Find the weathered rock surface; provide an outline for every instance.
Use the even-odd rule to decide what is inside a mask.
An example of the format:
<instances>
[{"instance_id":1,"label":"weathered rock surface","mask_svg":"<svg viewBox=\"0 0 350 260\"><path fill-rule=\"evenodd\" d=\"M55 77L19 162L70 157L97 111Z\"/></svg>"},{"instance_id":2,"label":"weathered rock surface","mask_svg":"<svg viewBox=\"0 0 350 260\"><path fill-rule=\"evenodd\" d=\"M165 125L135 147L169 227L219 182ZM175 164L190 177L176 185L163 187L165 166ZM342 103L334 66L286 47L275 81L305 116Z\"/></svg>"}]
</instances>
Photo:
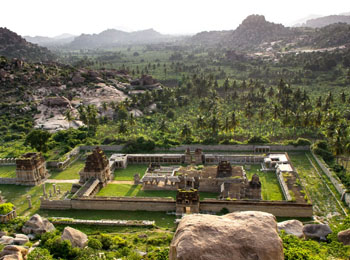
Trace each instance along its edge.
<instances>
[{"instance_id":1,"label":"weathered rock surface","mask_svg":"<svg viewBox=\"0 0 350 260\"><path fill-rule=\"evenodd\" d=\"M4 248L2 252L0 252L0 259L3 260L19 260L26 259L26 255L27 255L28 251L27 249L21 246L19 246L9 245Z\"/></svg>"},{"instance_id":2,"label":"weathered rock surface","mask_svg":"<svg viewBox=\"0 0 350 260\"><path fill-rule=\"evenodd\" d=\"M37 234L41 234L55 230L55 229L54 225L45 218L42 218L40 215L36 214L35 214L26 222L22 229L22 232L26 234L32 234L30 233Z\"/></svg>"},{"instance_id":3,"label":"weathered rock surface","mask_svg":"<svg viewBox=\"0 0 350 260\"><path fill-rule=\"evenodd\" d=\"M7 232L5 231L0 231L0 238L3 236L7 235Z\"/></svg>"},{"instance_id":4,"label":"weathered rock surface","mask_svg":"<svg viewBox=\"0 0 350 260\"><path fill-rule=\"evenodd\" d=\"M13 244L18 245L23 245L28 242L29 242L29 240L28 236L27 236L23 234L16 234L15 238L13 242Z\"/></svg>"},{"instance_id":5,"label":"weathered rock surface","mask_svg":"<svg viewBox=\"0 0 350 260\"><path fill-rule=\"evenodd\" d=\"M350 229L346 229L348 230L340 231L337 235L338 240L344 244L345 245L350 245Z\"/></svg>"},{"instance_id":6,"label":"weathered rock surface","mask_svg":"<svg viewBox=\"0 0 350 260\"><path fill-rule=\"evenodd\" d=\"M2 236L0 239L0 244L5 245L11 245L13 243L14 239L13 237L7 236Z\"/></svg>"},{"instance_id":7,"label":"weathered rock surface","mask_svg":"<svg viewBox=\"0 0 350 260\"><path fill-rule=\"evenodd\" d=\"M84 248L86 245L88 241L88 239L87 235L80 231L70 227L65 227L65 228L61 237L64 240L69 240L71 243L73 247L77 247Z\"/></svg>"},{"instance_id":8,"label":"weathered rock surface","mask_svg":"<svg viewBox=\"0 0 350 260\"><path fill-rule=\"evenodd\" d=\"M268 213L253 211L247 211L245 212L238 212L232 213L222 216L207 215L197 214L185 216L180 222L170 246L169 260L191 260L195 259L202 260L233 260L272 260L284 260L282 241L278 234L276 221L274 216Z\"/></svg>"},{"instance_id":9,"label":"weathered rock surface","mask_svg":"<svg viewBox=\"0 0 350 260\"><path fill-rule=\"evenodd\" d=\"M303 223L297 220L289 220L278 223L277 226L279 231L283 230L287 233L286 234L294 235L300 238L304 237L303 230Z\"/></svg>"},{"instance_id":10,"label":"weathered rock surface","mask_svg":"<svg viewBox=\"0 0 350 260\"><path fill-rule=\"evenodd\" d=\"M304 226L303 231L304 234L307 239L313 239L321 241L326 241L327 238L328 237L326 236L333 232L327 224L308 224Z\"/></svg>"}]
</instances>

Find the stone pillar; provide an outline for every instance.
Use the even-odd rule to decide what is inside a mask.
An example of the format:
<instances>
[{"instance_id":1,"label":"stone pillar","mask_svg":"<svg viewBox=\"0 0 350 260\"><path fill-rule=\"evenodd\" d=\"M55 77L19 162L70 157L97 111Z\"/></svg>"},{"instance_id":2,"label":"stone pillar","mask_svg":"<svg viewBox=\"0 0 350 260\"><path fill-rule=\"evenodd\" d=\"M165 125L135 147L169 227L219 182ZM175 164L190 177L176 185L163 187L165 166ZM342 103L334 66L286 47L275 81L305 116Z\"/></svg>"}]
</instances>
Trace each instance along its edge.
<instances>
[{"instance_id":1,"label":"stone pillar","mask_svg":"<svg viewBox=\"0 0 350 260\"><path fill-rule=\"evenodd\" d=\"M43 195L45 198L47 194L46 193L46 186L44 182L43 185Z\"/></svg>"},{"instance_id":2,"label":"stone pillar","mask_svg":"<svg viewBox=\"0 0 350 260\"><path fill-rule=\"evenodd\" d=\"M31 196L29 195L26 197L28 201L28 208L32 208L32 205Z\"/></svg>"},{"instance_id":3,"label":"stone pillar","mask_svg":"<svg viewBox=\"0 0 350 260\"><path fill-rule=\"evenodd\" d=\"M57 193L60 194L61 194L61 189L59 185L57 187Z\"/></svg>"},{"instance_id":4,"label":"stone pillar","mask_svg":"<svg viewBox=\"0 0 350 260\"><path fill-rule=\"evenodd\" d=\"M56 184L53 184L53 193L56 194L57 192L56 188Z\"/></svg>"}]
</instances>

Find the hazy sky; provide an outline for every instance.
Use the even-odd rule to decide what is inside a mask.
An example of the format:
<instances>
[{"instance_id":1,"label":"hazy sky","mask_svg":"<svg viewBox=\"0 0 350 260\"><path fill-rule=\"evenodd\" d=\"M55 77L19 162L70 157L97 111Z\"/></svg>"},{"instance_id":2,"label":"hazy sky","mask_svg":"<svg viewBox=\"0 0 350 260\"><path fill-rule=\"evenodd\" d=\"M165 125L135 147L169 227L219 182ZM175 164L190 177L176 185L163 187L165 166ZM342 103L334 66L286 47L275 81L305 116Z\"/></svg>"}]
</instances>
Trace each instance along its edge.
<instances>
[{"instance_id":1,"label":"hazy sky","mask_svg":"<svg viewBox=\"0 0 350 260\"><path fill-rule=\"evenodd\" d=\"M21 35L34 35L54 36L64 33L69 33L77 35L84 33L98 33L108 28L114 28L131 31L152 28L162 33L177 34L188 34L208 30L222 30L235 29L245 17L251 14L263 14L270 21L290 25L295 21L311 14L324 15L337 14L350 11L350 0L334 0L330 1L320 0L292 0L288 1L278 0L217 0L213 1L205 0L178 0L174 1L160 0L100 0L96 1L90 0L1 0L0 27L5 27L16 32Z\"/></svg>"}]
</instances>

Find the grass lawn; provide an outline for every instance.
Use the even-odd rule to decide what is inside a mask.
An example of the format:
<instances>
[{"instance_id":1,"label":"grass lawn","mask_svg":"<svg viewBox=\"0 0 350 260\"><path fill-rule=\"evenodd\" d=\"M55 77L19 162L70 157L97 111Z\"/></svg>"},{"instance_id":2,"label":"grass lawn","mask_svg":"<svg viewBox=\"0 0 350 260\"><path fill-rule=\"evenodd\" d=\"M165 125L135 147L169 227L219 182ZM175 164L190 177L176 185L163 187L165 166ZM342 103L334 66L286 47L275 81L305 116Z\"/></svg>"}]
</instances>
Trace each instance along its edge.
<instances>
[{"instance_id":1,"label":"grass lawn","mask_svg":"<svg viewBox=\"0 0 350 260\"><path fill-rule=\"evenodd\" d=\"M141 190L142 186L141 185L121 184L108 184L107 186L102 189L98 192L97 196L104 196L125 197L123 196L132 197L170 197L175 198L176 196L176 191L145 191Z\"/></svg>"},{"instance_id":2,"label":"grass lawn","mask_svg":"<svg viewBox=\"0 0 350 260\"><path fill-rule=\"evenodd\" d=\"M116 169L114 172L114 176L115 176L114 180L129 181L133 181L134 179L134 174L138 173L140 175L141 179L145 173L145 172L148 167L148 165L147 165L141 164L143 165L130 165L125 169Z\"/></svg>"},{"instance_id":3,"label":"grass lawn","mask_svg":"<svg viewBox=\"0 0 350 260\"><path fill-rule=\"evenodd\" d=\"M337 203L335 199L327 188L325 184L323 183L322 178L318 175L316 171L310 163L305 153L288 153L295 168L296 168L303 185L313 204L314 215L325 216L330 213L332 214L336 213L343 214ZM312 158L310 153L308 153L310 158ZM315 166L317 164L314 162Z\"/></svg>"},{"instance_id":4,"label":"grass lawn","mask_svg":"<svg viewBox=\"0 0 350 260\"><path fill-rule=\"evenodd\" d=\"M141 190L142 186L141 185L121 184L110 184L100 190L97 196L109 196L122 197L126 196L127 197L170 197L175 199L176 197L176 191L158 190L151 190L147 191ZM200 199L202 200L205 198L215 198L219 195L217 193L205 192L200 192Z\"/></svg>"},{"instance_id":5,"label":"grass lawn","mask_svg":"<svg viewBox=\"0 0 350 260\"><path fill-rule=\"evenodd\" d=\"M40 198L43 194L43 190L42 185L36 186L31 186L9 185L0 185L0 190L5 198L7 202L11 202L16 206L16 210L18 215L30 215L35 214L39 210L40 204ZM72 184L58 184L61 189L61 194L64 194L66 191L71 189ZM31 195L32 208L28 210L28 201L26 197L27 195ZM46 191L49 192L49 189L52 189L52 184L46 184Z\"/></svg>"},{"instance_id":6,"label":"grass lawn","mask_svg":"<svg viewBox=\"0 0 350 260\"><path fill-rule=\"evenodd\" d=\"M175 215L169 215L164 212L137 211L119 211L97 210L39 210L38 214L45 217L63 217L80 219L97 220L105 219L128 220L154 220L157 226L161 227L170 228L175 227Z\"/></svg>"},{"instance_id":7,"label":"grass lawn","mask_svg":"<svg viewBox=\"0 0 350 260\"><path fill-rule=\"evenodd\" d=\"M16 174L15 169L16 171L16 166L0 166L0 178L16 178Z\"/></svg>"},{"instance_id":8,"label":"grass lawn","mask_svg":"<svg viewBox=\"0 0 350 260\"><path fill-rule=\"evenodd\" d=\"M50 171L51 177L50 175L50 179L67 180L75 179L79 179L79 171L84 168L85 164L85 162L81 160L77 160L66 169L62 171Z\"/></svg>"},{"instance_id":9,"label":"grass lawn","mask_svg":"<svg viewBox=\"0 0 350 260\"><path fill-rule=\"evenodd\" d=\"M261 167L260 165L251 165L251 170L246 170L247 176L250 181L254 173L255 173L259 176L262 187L262 196L263 200L284 200L284 197L282 192L278 181L276 176L274 172L264 172L260 171Z\"/></svg>"}]
</instances>

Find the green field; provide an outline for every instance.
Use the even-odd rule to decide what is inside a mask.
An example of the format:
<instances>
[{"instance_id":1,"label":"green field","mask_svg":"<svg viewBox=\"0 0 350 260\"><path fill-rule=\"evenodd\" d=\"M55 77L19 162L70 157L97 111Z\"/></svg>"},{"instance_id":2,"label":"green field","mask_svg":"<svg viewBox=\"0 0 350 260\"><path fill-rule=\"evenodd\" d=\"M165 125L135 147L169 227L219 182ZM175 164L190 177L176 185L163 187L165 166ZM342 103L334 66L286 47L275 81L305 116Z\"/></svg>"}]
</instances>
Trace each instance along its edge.
<instances>
[{"instance_id":1,"label":"green field","mask_svg":"<svg viewBox=\"0 0 350 260\"><path fill-rule=\"evenodd\" d=\"M106 188L101 189L97 195L98 196L132 197L170 197L175 199L176 197L176 191L156 190L151 190L147 191L141 190L142 186L141 185L121 184L110 184L105 187ZM215 198L219 195L216 193L204 192L200 192L200 199L202 200L205 198Z\"/></svg>"},{"instance_id":2,"label":"green field","mask_svg":"<svg viewBox=\"0 0 350 260\"><path fill-rule=\"evenodd\" d=\"M17 166L0 166L0 178L15 178L16 176L16 171L15 173L16 167Z\"/></svg>"},{"instance_id":3,"label":"green field","mask_svg":"<svg viewBox=\"0 0 350 260\"><path fill-rule=\"evenodd\" d=\"M128 181L132 181L134 180L134 176L137 172L139 174L141 178L142 178L145 173L145 172L148 167L148 165L141 164L143 165L130 165L125 169L116 169L114 172L114 176L115 176L114 180Z\"/></svg>"},{"instance_id":4,"label":"green field","mask_svg":"<svg viewBox=\"0 0 350 260\"><path fill-rule=\"evenodd\" d=\"M327 188L322 179L317 173L306 156L306 153L289 153L290 158L300 177L305 190L311 201L314 206L313 209L315 215L323 216L327 216L329 214L343 214L335 199ZM309 156L311 159L311 154L307 153ZM323 174L320 170L319 172ZM333 186L329 185L331 188Z\"/></svg>"},{"instance_id":5,"label":"green field","mask_svg":"<svg viewBox=\"0 0 350 260\"><path fill-rule=\"evenodd\" d=\"M247 176L250 181L254 173L255 173L259 176L261 184L261 191L263 200L284 200L284 197L279 184L276 176L274 172L264 172L260 171L261 167L260 165L252 165L250 170L246 170Z\"/></svg>"},{"instance_id":6,"label":"green field","mask_svg":"<svg viewBox=\"0 0 350 260\"><path fill-rule=\"evenodd\" d=\"M66 169L62 171L51 171L50 174L51 174L50 179L64 180L79 179L79 171L83 169L85 165L85 162L81 160L77 160Z\"/></svg>"},{"instance_id":7,"label":"green field","mask_svg":"<svg viewBox=\"0 0 350 260\"><path fill-rule=\"evenodd\" d=\"M5 198L7 202L11 202L16 206L16 210L18 215L30 215L35 214L39 210L40 204L40 198L43 194L43 190L42 185L34 186L7 185L0 185L0 190ZM58 184L61 189L61 194L63 194L67 191L71 189L72 184ZM28 207L28 202L26 196L31 195L32 207L30 210ZM52 184L46 184L46 191L49 192L49 189L52 189Z\"/></svg>"}]
</instances>

